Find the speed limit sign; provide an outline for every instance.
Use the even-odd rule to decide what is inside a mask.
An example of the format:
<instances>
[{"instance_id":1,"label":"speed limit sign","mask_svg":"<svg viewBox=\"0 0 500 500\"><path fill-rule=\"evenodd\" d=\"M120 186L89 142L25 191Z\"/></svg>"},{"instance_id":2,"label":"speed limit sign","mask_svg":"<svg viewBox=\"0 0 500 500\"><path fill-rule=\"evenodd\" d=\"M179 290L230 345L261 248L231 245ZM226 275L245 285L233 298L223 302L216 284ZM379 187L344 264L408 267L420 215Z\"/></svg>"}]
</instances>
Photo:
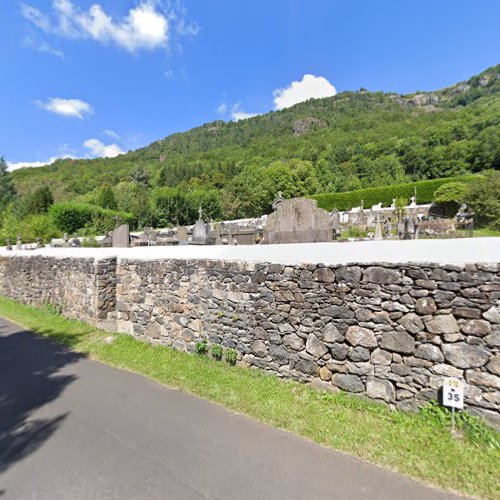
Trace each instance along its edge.
<instances>
[{"instance_id":1,"label":"speed limit sign","mask_svg":"<svg viewBox=\"0 0 500 500\"><path fill-rule=\"evenodd\" d=\"M454 408L459 409L463 409L464 403L464 385L462 381L458 379L454 378L445 378L443 384L443 405Z\"/></svg>"}]
</instances>

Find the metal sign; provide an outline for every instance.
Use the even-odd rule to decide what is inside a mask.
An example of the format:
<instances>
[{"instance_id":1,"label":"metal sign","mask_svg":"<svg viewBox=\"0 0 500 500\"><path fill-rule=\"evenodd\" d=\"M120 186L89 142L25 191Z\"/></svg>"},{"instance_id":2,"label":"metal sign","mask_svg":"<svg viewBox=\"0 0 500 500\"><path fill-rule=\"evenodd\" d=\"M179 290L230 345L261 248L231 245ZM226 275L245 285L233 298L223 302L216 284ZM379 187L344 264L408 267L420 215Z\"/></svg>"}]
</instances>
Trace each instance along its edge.
<instances>
[{"instance_id":1,"label":"metal sign","mask_svg":"<svg viewBox=\"0 0 500 500\"><path fill-rule=\"evenodd\" d=\"M454 378L445 378L443 384L443 405L453 408L459 409L463 409L464 403L464 384L461 380Z\"/></svg>"}]
</instances>

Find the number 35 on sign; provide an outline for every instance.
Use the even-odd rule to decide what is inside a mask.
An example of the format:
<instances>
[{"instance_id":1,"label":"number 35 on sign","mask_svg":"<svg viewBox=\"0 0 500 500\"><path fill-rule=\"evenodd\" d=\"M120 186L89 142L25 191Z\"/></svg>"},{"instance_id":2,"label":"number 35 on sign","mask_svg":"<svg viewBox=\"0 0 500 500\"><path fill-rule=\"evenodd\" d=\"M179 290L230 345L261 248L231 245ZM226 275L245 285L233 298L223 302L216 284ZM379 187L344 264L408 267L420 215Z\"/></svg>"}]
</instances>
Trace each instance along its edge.
<instances>
[{"instance_id":1,"label":"number 35 on sign","mask_svg":"<svg viewBox=\"0 0 500 500\"><path fill-rule=\"evenodd\" d=\"M443 384L443 405L454 408L459 409L463 409L464 403L464 384L461 380L454 378L445 378Z\"/></svg>"}]
</instances>

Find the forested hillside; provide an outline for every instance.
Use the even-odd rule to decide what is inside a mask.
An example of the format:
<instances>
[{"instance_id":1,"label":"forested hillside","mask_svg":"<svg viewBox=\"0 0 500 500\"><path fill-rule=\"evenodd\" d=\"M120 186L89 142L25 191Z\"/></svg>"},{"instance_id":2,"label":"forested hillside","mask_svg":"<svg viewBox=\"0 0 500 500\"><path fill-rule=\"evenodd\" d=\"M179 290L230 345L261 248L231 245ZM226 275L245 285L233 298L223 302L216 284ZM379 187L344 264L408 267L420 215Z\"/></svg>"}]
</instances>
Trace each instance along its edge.
<instances>
[{"instance_id":1,"label":"forested hillside","mask_svg":"<svg viewBox=\"0 0 500 500\"><path fill-rule=\"evenodd\" d=\"M146 147L111 159L75 160L60 160L47 167L14 171L12 178L20 200L29 198L39 186L49 186L54 201L77 201L132 213L140 224L191 223L198 204L203 204L208 215L216 219L259 215L270 210L270 202L280 189L287 197L356 190L422 180L465 175L491 169L500 171L500 64L466 81L434 92L419 92L409 95L368 91L364 89L339 94L334 97L307 101L289 108L237 122L216 121L183 133L173 134Z\"/></svg>"}]
</instances>

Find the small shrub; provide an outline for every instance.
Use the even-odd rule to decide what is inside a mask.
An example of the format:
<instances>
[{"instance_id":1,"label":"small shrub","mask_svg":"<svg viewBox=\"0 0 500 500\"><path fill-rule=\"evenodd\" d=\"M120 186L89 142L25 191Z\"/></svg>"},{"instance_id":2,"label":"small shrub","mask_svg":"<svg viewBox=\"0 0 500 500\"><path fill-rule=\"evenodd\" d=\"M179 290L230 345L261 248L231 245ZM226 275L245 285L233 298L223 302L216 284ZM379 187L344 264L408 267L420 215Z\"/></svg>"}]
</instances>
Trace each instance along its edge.
<instances>
[{"instance_id":1,"label":"small shrub","mask_svg":"<svg viewBox=\"0 0 500 500\"><path fill-rule=\"evenodd\" d=\"M225 354L225 358L228 364L233 365L235 365L237 360L237 351L234 349L230 348L226 350Z\"/></svg>"},{"instance_id":2,"label":"small shrub","mask_svg":"<svg viewBox=\"0 0 500 500\"><path fill-rule=\"evenodd\" d=\"M62 310L61 306L56 306L53 304L46 302L43 306L47 313L54 315L60 315L62 311Z\"/></svg>"},{"instance_id":3,"label":"small shrub","mask_svg":"<svg viewBox=\"0 0 500 500\"><path fill-rule=\"evenodd\" d=\"M82 247L91 248L96 248L101 246L97 240L93 237L89 237L91 238L87 238L83 239L82 243Z\"/></svg>"},{"instance_id":4,"label":"small shrub","mask_svg":"<svg viewBox=\"0 0 500 500\"><path fill-rule=\"evenodd\" d=\"M204 341L200 341L196 342L195 347L195 352L200 355L206 355L208 351L208 346L206 340L202 340Z\"/></svg>"},{"instance_id":5,"label":"small shrub","mask_svg":"<svg viewBox=\"0 0 500 500\"><path fill-rule=\"evenodd\" d=\"M213 344L211 349L212 355L216 360L221 360L223 355L223 351L222 347L218 344Z\"/></svg>"}]
</instances>

